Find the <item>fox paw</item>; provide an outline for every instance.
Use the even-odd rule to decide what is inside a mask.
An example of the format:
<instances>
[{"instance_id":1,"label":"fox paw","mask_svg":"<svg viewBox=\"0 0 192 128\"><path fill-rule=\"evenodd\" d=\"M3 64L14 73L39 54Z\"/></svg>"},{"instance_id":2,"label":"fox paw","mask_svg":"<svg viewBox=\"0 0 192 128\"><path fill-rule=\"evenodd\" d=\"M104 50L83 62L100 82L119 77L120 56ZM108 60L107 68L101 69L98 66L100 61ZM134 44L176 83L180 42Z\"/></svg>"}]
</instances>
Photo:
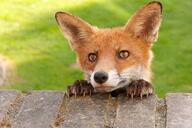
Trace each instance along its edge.
<instances>
[{"instance_id":1,"label":"fox paw","mask_svg":"<svg viewBox=\"0 0 192 128\"><path fill-rule=\"evenodd\" d=\"M78 80L76 81L75 81L73 85L69 86L68 87L67 91L67 95L70 96L74 95L75 97L78 96L83 95L81 96L90 95L93 93L94 89L90 83L89 83L85 80Z\"/></svg>"},{"instance_id":2,"label":"fox paw","mask_svg":"<svg viewBox=\"0 0 192 128\"><path fill-rule=\"evenodd\" d=\"M135 97L141 97L141 100L143 96L147 96L153 94L153 90L154 90L152 85L148 82L144 80L136 80L134 81L128 85L126 89L127 95L127 96L131 96L132 100L134 96Z\"/></svg>"}]
</instances>

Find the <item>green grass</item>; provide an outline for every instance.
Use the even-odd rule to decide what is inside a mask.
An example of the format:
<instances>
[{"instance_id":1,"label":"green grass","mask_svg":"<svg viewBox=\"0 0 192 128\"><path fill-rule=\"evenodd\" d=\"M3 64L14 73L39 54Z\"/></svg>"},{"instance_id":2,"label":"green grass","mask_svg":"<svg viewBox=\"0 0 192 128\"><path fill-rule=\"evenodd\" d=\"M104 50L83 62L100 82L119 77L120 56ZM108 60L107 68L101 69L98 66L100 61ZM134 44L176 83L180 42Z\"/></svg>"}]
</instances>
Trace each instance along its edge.
<instances>
[{"instance_id":1,"label":"green grass","mask_svg":"<svg viewBox=\"0 0 192 128\"><path fill-rule=\"evenodd\" d=\"M0 54L4 55L12 60L16 66L17 70L17 74L19 78L19 82L2 88L7 88L24 90L37 89L58 89L62 90L76 79L83 78L82 73L76 69L70 68L70 64L75 63L75 55L70 49L68 44L59 30L58 26L54 18L55 11L68 11L79 16L90 23L99 27L111 27L124 25L133 12L134 12L141 6L150 0L79 0L71 0L67 2L62 0L0 0ZM192 92L192 37L191 39L192 31L192 18L191 14L192 0L187 0L183 1L179 0L162 0L164 7L164 18L160 31L158 42L156 42L153 48L155 55L152 68L155 75L154 80L154 85L159 96L164 96L165 93L170 92Z\"/></svg>"}]
</instances>

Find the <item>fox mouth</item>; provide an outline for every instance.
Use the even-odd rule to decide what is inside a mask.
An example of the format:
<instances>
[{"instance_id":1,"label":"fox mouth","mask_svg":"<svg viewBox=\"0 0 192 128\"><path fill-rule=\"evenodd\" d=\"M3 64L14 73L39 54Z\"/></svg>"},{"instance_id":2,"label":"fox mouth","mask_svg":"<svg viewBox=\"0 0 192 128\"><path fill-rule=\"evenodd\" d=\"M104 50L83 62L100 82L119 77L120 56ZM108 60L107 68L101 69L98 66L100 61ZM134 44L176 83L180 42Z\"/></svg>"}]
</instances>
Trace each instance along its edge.
<instances>
[{"instance_id":1,"label":"fox mouth","mask_svg":"<svg viewBox=\"0 0 192 128\"><path fill-rule=\"evenodd\" d=\"M111 92L109 91L113 90L114 87L112 86L102 86L100 87L96 87L94 88L96 92Z\"/></svg>"},{"instance_id":2,"label":"fox mouth","mask_svg":"<svg viewBox=\"0 0 192 128\"><path fill-rule=\"evenodd\" d=\"M116 86L104 86L96 87L94 88L96 92L110 92L120 88L122 88L127 85L129 84L127 83L131 83L129 82L131 81L124 80L120 81Z\"/></svg>"}]
</instances>

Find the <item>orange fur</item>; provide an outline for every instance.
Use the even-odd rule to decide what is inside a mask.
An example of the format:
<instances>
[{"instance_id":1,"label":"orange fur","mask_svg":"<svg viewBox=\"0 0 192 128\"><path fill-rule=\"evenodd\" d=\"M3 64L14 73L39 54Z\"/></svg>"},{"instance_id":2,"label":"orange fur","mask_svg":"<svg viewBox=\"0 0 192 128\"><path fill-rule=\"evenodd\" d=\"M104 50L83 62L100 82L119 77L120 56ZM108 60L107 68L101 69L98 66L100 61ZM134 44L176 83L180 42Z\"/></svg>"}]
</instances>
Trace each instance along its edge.
<instances>
[{"instance_id":1,"label":"orange fur","mask_svg":"<svg viewBox=\"0 0 192 128\"><path fill-rule=\"evenodd\" d=\"M79 59L79 61L83 70L89 70L94 71L95 68L100 69L110 70L113 68L117 69L120 72L124 69L130 66L139 64L141 63L145 65L146 69L147 68L149 64L148 60L150 59L150 46L141 40L134 38L129 34L125 33L122 28L115 28L111 29L105 29L97 31L94 36L90 37L86 42L84 42L77 48L75 50ZM117 52L121 50L127 50L130 52L130 56L125 60L119 60L117 57ZM92 52L96 52L95 51L99 52L98 56L99 60L95 63L90 63L87 59L87 55Z\"/></svg>"},{"instance_id":2,"label":"orange fur","mask_svg":"<svg viewBox=\"0 0 192 128\"><path fill-rule=\"evenodd\" d=\"M141 66L145 69L144 70L143 75L148 82L151 78L150 71L150 67L152 58L152 54L151 47L153 42L157 39L159 26L160 26L162 13L162 5L158 2L151 2L140 9L136 12L124 27L118 27L110 29L99 29L90 25L84 21L79 18L65 12L60 12L56 13L56 18L63 32L66 37L71 43L70 43L76 54L81 67L84 72L94 73L92 72L97 71L103 71L107 72L111 71L115 69L118 75L119 74L132 67ZM123 60L118 58L118 53L122 50L126 50L130 53L128 58ZM88 53L97 53L97 60L93 63L88 60ZM105 86L110 86L109 84Z\"/></svg>"}]
</instances>

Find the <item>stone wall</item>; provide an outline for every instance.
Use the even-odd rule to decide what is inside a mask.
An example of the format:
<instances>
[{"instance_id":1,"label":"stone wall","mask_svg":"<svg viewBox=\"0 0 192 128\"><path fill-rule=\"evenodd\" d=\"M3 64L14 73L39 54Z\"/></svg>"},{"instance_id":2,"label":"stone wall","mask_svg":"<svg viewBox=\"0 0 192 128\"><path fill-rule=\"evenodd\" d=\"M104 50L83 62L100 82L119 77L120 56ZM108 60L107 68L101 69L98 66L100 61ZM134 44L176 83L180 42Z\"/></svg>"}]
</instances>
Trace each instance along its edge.
<instances>
[{"instance_id":1,"label":"stone wall","mask_svg":"<svg viewBox=\"0 0 192 128\"><path fill-rule=\"evenodd\" d=\"M91 96L79 97L69 97L65 96L63 92L59 91L32 91L27 93L23 93L15 91L0 90L0 128L192 128L192 94L182 93L173 93L167 94L166 99L159 99L155 96L150 96L147 98L139 99L130 99L124 96L112 97L107 94L96 94Z\"/></svg>"}]
</instances>

